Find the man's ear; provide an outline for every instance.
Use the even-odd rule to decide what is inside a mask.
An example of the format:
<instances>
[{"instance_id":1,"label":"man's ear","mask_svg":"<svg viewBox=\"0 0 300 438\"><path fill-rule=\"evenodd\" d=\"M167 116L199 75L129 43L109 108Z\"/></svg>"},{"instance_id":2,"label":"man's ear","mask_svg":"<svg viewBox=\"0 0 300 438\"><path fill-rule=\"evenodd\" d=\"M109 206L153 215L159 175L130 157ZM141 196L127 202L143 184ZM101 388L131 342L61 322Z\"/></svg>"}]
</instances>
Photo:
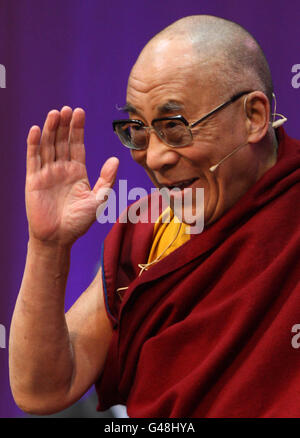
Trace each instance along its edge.
<instances>
[{"instance_id":1,"label":"man's ear","mask_svg":"<svg viewBox=\"0 0 300 438\"><path fill-rule=\"evenodd\" d=\"M259 91L256 91L249 94L245 99L244 103L244 107L247 119L248 143L257 143L261 141L265 136L269 128L270 118L270 105L269 101L267 97L264 93Z\"/></svg>"}]
</instances>

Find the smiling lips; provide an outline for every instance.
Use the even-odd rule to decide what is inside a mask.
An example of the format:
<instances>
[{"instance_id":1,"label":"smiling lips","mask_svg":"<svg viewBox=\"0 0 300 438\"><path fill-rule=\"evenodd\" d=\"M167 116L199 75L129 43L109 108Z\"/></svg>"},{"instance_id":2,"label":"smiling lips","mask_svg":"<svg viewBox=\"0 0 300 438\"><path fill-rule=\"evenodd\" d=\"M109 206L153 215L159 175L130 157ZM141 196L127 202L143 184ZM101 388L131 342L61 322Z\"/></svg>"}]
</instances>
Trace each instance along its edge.
<instances>
[{"instance_id":1,"label":"smiling lips","mask_svg":"<svg viewBox=\"0 0 300 438\"><path fill-rule=\"evenodd\" d=\"M198 178L192 178L192 179L175 182L171 184L161 184L162 186L167 188L170 190L177 188L178 189L182 191L183 190L186 188L190 187L197 179Z\"/></svg>"}]
</instances>

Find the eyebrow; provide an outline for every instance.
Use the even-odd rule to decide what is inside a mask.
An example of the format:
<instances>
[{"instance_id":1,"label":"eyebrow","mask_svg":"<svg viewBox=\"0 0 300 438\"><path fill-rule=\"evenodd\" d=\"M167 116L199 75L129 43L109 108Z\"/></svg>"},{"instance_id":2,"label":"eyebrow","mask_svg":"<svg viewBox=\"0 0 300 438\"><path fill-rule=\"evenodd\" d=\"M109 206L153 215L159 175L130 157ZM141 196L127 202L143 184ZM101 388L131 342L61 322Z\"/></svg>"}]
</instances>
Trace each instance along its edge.
<instances>
[{"instance_id":1,"label":"eyebrow","mask_svg":"<svg viewBox=\"0 0 300 438\"><path fill-rule=\"evenodd\" d=\"M120 107L117 106L117 109L122 112L127 113L139 114L139 112L132 104L128 103L127 102L124 106Z\"/></svg>"},{"instance_id":2,"label":"eyebrow","mask_svg":"<svg viewBox=\"0 0 300 438\"><path fill-rule=\"evenodd\" d=\"M179 102L173 101L170 101L158 106L157 109L159 115L164 115L169 113L180 112L184 109L184 105L180 104ZM142 115L140 113L131 103L127 102L124 106L120 107L117 107L118 110L125 113L130 113L138 115Z\"/></svg>"},{"instance_id":3,"label":"eyebrow","mask_svg":"<svg viewBox=\"0 0 300 438\"><path fill-rule=\"evenodd\" d=\"M179 102L173 101L169 101L157 107L158 112L160 115L164 115L168 113L180 112L184 109L184 105L180 104Z\"/></svg>"}]
</instances>

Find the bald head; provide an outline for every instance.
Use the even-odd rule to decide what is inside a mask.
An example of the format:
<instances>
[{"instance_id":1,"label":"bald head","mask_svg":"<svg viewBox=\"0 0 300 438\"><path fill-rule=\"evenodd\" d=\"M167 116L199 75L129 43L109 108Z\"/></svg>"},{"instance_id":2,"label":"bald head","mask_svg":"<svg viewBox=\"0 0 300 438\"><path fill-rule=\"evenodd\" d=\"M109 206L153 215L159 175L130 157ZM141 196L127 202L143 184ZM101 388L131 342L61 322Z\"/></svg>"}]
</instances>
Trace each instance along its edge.
<instances>
[{"instance_id":1,"label":"bald head","mask_svg":"<svg viewBox=\"0 0 300 438\"><path fill-rule=\"evenodd\" d=\"M272 99L273 85L269 67L263 52L256 40L246 30L236 23L218 17L203 15L184 17L170 25L152 38L142 51L137 64L150 55L154 59L158 53L162 58L172 45L182 45L186 47L191 47L193 53L192 62L195 67L200 69L204 65L209 68L211 85L219 87L219 94L232 95L244 89L260 90L265 93L271 103ZM187 49L187 56L192 55Z\"/></svg>"},{"instance_id":2,"label":"bald head","mask_svg":"<svg viewBox=\"0 0 300 438\"><path fill-rule=\"evenodd\" d=\"M176 186L176 182L193 180L193 209L196 205L196 188L204 188L205 194L204 200L205 222L210 224L219 218L271 167L276 163L276 137L270 123L270 105L268 99L272 100L272 81L268 65L261 49L253 37L241 27L229 21L209 16L193 16L179 20L159 33L145 46L131 72L128 83L126 108L130 118L138 119L148 127L160 118L180 115L191 126L192 142L185 147L172 148L162 140L161 135L148 135L148 147L141 150L131 150L132 156L137 163L144 167L155 186ZM226 106L221 105L235 95L241 96ZM202 119L214 110L222 108L209 117ZM216 172L209 171L219 163Z\"/></svg>"}]
</instances>

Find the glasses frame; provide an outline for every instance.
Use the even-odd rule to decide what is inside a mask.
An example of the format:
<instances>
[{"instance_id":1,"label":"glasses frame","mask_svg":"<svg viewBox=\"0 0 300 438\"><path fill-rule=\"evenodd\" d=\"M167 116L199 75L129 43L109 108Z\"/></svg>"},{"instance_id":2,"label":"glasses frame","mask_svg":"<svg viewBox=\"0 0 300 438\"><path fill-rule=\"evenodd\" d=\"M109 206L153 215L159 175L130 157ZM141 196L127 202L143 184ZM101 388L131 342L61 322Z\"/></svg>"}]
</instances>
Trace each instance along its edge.
<instances>
[{"instance_id":1,"label":"glasses frame","mask_svg":"<svg viewBox=\"0 0 300 438\"><path fill-rule=\"evenodd\" d=\"M247 90L234 95L230 99L219 105L196 121L189 124L189 123L182 115L178 115L158 118L153 119L150 126L146 126L141 120L135 119L124 119L114 120L112 123L113 129L116 134L124 146L130 149L137 150L147 150L149 143L149 137L150 131L154 130L160 139L162 141L168 146L174 148L180 148L188 146L192 142L193 138L192 129L199 124L218 112L236 101L241 97L246 94L250 93L254 90ZM153 125L155 122L162 121L167 121L169 120L181 120L188 129L190 133L191 140L188 144L181 146L175 146L167 143L160 133ZM148 142L145 148L137 148L129 146L123 143L119 136L117 132L117 125L123 125L127 124L130 123L134 123L144 128L148 134Z\"/></svg>"}]
</instances>

